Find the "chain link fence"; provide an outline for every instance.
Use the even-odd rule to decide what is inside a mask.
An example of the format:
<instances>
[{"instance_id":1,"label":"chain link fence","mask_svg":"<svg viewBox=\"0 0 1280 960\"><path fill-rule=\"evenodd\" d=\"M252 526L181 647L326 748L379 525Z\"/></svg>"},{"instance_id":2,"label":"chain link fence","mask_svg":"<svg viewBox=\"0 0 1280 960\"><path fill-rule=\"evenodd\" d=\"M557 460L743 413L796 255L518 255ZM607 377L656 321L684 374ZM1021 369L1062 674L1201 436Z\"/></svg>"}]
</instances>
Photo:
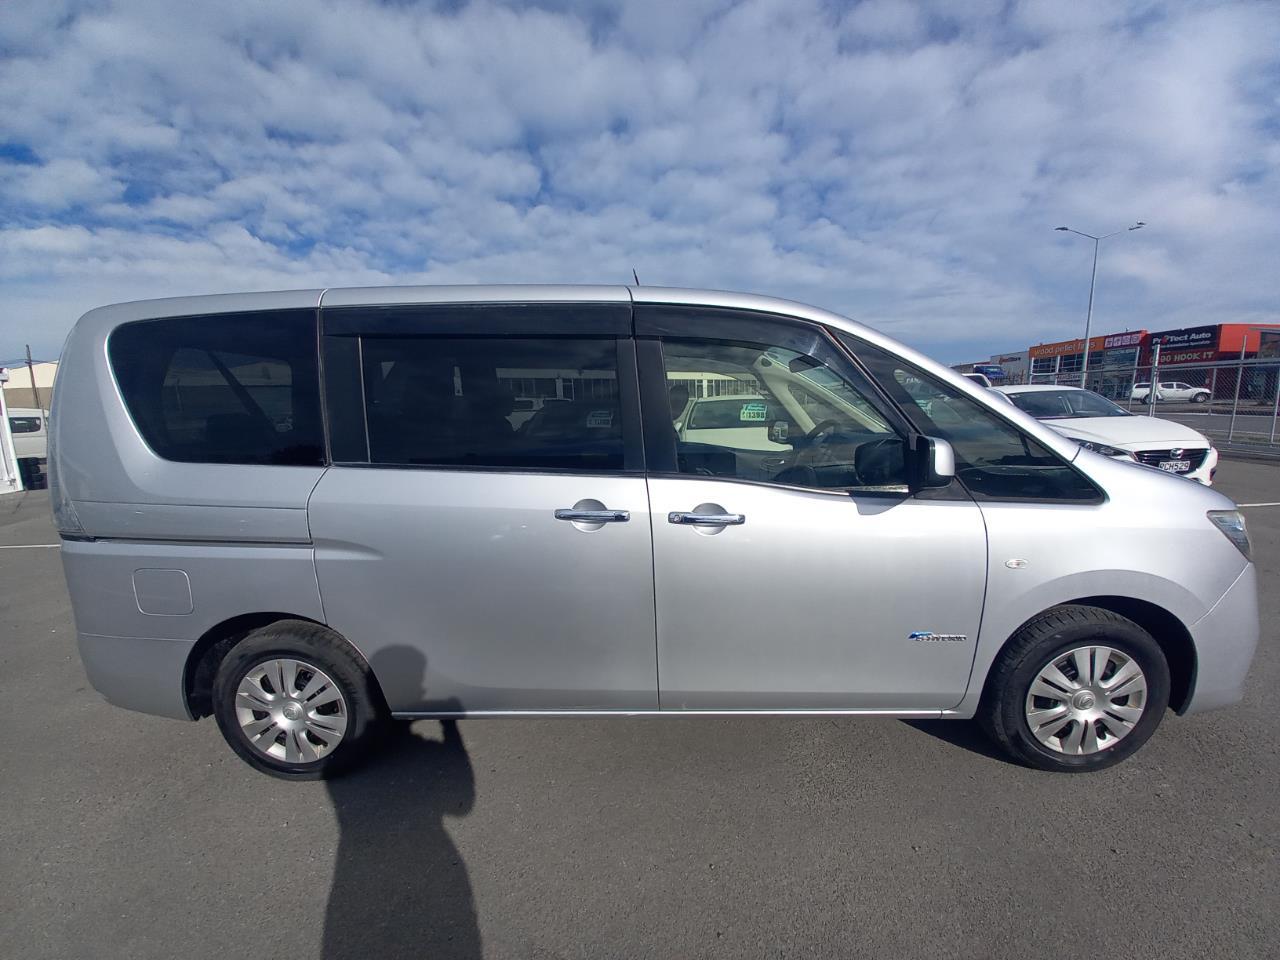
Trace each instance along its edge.
<instances>
[{"instance_id":1,"label":"chain link fence","mask_svg":"<svg viewBox=\"0 0 1280 960\"><path fill-rule=\"evenodd\" d=\"M1135 366L1122 368L1090 367L1085 384L1079 371L1030 375L1029 383L1083 386L1110 399L1134 413L1150 415L1181 422L1201 432L1217 444L1259 448L1280 455L1280 358L1234 360L1194 365Z\"/></svg>"}]
</instances>

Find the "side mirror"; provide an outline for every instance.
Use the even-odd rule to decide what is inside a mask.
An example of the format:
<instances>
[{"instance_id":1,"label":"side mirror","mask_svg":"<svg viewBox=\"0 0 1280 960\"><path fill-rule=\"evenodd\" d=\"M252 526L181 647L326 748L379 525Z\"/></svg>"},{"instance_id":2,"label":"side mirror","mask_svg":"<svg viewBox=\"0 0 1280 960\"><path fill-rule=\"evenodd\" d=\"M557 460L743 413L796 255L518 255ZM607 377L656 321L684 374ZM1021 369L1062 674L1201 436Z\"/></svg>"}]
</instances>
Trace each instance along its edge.
<instances>
[{"instance_id":1,"label":"side mirror","mask_svg":"<svg viewBox=\"0 0 1280 960\"><path fill-rule=\"evenodd\" d=\"M939 488L948 486L956 475L955 453L949 442L939 438L920 436L916 442L917 481L915 486L919 489Z\"/></svg>"},{"instance_id":2,"label":"side mirror","mask_svg":"<svg viewBox=\"0 0 1280 960\"><path fill-rule=\"evenodd\" d=\"M782 420L772 421L769 428L768 435L769 441L779 444L784 444L788 442L789 430L789 425L787 421Z\"/></svg>"}]
</instances>

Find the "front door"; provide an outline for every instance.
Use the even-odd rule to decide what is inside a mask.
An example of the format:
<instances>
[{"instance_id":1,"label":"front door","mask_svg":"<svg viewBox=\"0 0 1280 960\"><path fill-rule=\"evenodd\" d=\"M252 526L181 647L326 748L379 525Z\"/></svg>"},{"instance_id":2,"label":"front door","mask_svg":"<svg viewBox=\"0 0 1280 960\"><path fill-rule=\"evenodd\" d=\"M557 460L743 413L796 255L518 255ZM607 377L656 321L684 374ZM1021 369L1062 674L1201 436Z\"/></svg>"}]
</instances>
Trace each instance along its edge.
<instances>
[{"instance_id":1,"label":"front door","mask_svg":"<svg viewBox=\"0 0 1280 960\"><path fill-rule=\"evenodd\" d=\"M367 656L393 711L463 713L518 710L630 710L656 708L652 555L646 487L638 454L638 414L628 308L623 307L617 331L586 325L597 335L538 336L517 331L494 336L504 325L439 335L430 315L395 322L326 316L326 379L335 461L310 498L309 513L326 620ZM570 312L580 322L589 311L578 303Z\"/></svg>"},{"instance_id":2,"label":"front door","mask_svg":"<svg viewBox=\"0 0 1280 960\"><path fill-rule=\"evenodd\" d=\"M979 509L963 491L944 491L933 499L908 494L905 449L909 429L818 328L750 317L691 314L683 323L667 314L650 322L641 307L636 308L645 396L656 592L660 702L663 709L799 709L929 711L954 706L966 690L982 611L986 562L985 531ZM649 407L660 405L664 389L673 418L714 396L717 431L659 431ZM715 335L682 337L682 328Z\"/></svg>"}]
</instances>

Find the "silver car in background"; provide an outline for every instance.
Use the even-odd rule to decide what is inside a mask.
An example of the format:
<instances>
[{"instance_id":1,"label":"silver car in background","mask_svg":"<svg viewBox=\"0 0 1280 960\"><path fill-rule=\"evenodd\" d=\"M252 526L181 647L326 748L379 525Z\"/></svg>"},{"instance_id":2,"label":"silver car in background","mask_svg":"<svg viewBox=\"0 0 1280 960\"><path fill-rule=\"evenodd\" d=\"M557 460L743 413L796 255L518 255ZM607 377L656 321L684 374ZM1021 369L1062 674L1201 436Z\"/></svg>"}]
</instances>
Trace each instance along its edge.
<instances>
[{"instance_id":1,"label":"silver car in background","mask_svg":"<svg viewBox=\"0 0 1280 960\"><path fill-rule=\"evenodd\" d=\"M322 290L177 299L108 306L84 315L67 340L53 403L50 482L83 663L93 686L119 706L186 720L213 715L231 747L258 770L291 779L329 776L359 761L389 718L782 714L977 719L1012 758L1047 770L1087 771L1119 762L1149 738L1169 707L1184 714L1237 702L1259 636L1255 575L1244 520L1228 499L1197 484L1090 452L953 372L872 330L820 309L757 296L643 287L499 286ZM705 395L739 396L723 431L677 430L677 418Z\"/></svg>"}]
</instances>

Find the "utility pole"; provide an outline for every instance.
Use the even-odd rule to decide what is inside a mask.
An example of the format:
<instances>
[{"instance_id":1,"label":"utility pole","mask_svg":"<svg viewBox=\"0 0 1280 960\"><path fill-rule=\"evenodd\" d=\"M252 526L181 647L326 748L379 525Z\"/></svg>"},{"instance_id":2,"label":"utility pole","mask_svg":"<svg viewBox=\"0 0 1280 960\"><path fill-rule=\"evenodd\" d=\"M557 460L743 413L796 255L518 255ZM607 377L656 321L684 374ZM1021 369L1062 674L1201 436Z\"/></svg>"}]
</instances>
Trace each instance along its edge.
<instances>
[{"instance_id":1,"label":"utility pole","mask_svg":"<svg viewBox=\"0 0 1280 960\"><path fill-rule=\"evenodd\" d=\"M26 346L26 364L29 376L33 396L36 408L42 411L42 418L45 407L42 404L36 382L33 365L33 361L30 347L28 343Z\"/></svg>"}]
</instances>

